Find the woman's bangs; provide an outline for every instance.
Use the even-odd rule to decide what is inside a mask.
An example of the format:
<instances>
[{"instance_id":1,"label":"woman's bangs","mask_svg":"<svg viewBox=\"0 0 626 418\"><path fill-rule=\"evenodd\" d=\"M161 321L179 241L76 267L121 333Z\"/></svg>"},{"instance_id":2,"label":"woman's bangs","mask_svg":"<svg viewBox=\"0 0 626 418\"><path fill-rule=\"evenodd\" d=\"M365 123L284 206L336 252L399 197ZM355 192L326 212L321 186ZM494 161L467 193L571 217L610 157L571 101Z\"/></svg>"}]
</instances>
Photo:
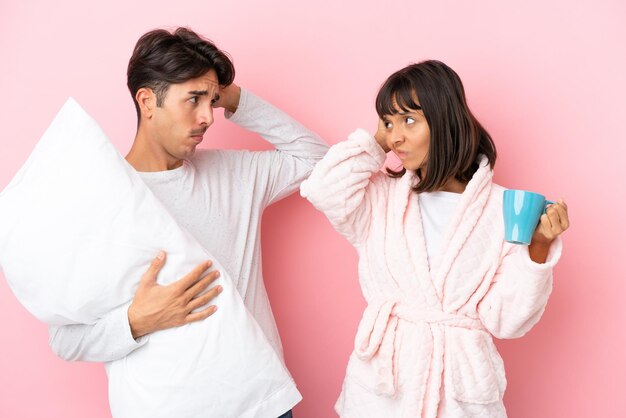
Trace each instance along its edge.
<instances>
[{"instance_id":1,"label":"woman's bangs","mask_svg":"<svg viewBox=\"0 0 626 418\"><path fill-rule=\"evenodd\" d=\"M378 114L381 118L386 115L394 115L398 113L415 111L421 109L420 105L417 102L417 96L415 92L415 88L409 80L403 78L399 78L394 80L389 80L380 91L376 101L376 109Z\"/></svg>"}]
</instances>

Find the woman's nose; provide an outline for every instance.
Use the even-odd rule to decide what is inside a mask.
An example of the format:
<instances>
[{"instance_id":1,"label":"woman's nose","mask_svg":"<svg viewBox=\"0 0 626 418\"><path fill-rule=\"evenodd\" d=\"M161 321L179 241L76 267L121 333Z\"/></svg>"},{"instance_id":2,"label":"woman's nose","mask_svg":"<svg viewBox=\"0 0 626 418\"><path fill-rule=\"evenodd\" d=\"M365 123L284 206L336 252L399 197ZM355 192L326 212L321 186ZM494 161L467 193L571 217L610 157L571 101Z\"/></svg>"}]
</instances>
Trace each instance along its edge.
<instances>
[{"instance_id":1,"label":"woman's nose","mask_svg":"<svg viewBox=\"0 0 626 418\"><path fill-rule=\"evenodd\" d=\"M397 145L401 144L404 140L404 133L402 129L394 127L391 133L390 138L393 145Z\"/></svg>"}]
</instances>

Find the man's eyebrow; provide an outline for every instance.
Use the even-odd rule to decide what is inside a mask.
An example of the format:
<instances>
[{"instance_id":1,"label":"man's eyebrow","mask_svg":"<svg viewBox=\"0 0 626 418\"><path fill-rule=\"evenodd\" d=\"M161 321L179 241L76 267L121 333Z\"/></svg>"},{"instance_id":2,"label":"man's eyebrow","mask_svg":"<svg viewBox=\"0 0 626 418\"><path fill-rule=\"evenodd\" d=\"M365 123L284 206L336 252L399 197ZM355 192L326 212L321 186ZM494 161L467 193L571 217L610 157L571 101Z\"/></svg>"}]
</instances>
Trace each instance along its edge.
<instances>
[{"instance_id":1,"label":"man's eyebrow","mask_svg":"<svg viewBox=\"0 0 626 418\"><path fill-rule=\"evenodd\" d=\"M197 90L191 90L193 91L189 91L188 94L193 95L199 95L203 96L208 95L208 91L206 90L201 90L203 91Z\"/></svg>"}]
</instances>

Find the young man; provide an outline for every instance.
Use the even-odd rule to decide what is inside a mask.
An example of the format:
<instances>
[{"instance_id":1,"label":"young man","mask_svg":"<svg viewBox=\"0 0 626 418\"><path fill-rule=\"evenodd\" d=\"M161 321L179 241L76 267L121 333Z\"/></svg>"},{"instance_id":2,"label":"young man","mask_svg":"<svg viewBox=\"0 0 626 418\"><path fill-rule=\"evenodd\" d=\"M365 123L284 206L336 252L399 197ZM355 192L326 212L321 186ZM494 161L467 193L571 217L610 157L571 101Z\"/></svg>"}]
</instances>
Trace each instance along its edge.
<instances>
[{"instance_id":1,"label":"young man","mask_svg":"<svg viewBox=\"0 0 626 418\"><path fill-rule=\"evenodd\" d=\"M173 217L219 260L232 278L245 304L281 358L282 348L263 282L260 252L260 221L264 208L295 191L329 148L320 138L274 107L234 84L234 68L229 58L214 45L188 29L178 28L172 33L159 29L145 34L138 41L128 66L128 85L138 114L138 130L133 144L126 158ZM179 280L182 286L159 286L155 279L165 260L165 253L160 253L146 272L131 303L111 312L93 325L72 325L50 328L50 345L57 355L67 360L110 362L119 360L150 342L150 333L204 319L216 312L216 306L204 307L221 291L218 285L201 295L220 274L214 270L199 279L210 266L210 262L200 266ZM276 150L258 152L196 149L213 121L213 109L223 106L226 118L242 127L259 134L275 146ZM196 416L222 417L217 409ZM291 416L289 405L284 416Z\"/></svg>"}]
</instances>

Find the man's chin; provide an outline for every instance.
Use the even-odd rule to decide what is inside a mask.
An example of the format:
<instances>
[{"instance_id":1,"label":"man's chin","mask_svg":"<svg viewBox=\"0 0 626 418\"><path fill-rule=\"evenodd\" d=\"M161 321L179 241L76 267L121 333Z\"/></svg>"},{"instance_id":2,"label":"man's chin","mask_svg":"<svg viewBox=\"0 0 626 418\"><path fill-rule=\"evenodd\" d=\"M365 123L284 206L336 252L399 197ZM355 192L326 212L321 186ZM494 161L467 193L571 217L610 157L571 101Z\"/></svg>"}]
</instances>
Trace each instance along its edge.
<instances>
[{"instance_id":1,"label":"man's chin","mask_svg":"<svg viewBox=\"0 0 626 418\"><path fill-rule=\"evenodd\" d=\"M196 153L197 145L195 145L187 149L180 155L176 156L182 160L188 159L190 158Z\"/></svg>"}]
</instances>

